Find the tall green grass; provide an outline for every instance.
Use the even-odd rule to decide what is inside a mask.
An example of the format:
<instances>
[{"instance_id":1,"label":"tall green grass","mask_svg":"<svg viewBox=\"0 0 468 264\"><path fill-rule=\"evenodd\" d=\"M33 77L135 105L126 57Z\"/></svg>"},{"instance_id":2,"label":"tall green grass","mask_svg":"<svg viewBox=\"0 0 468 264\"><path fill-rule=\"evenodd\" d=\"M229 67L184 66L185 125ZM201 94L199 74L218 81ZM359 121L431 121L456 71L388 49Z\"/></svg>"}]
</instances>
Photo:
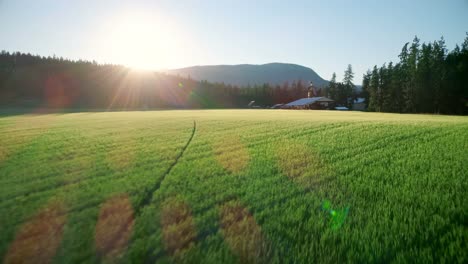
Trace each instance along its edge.
<instances>
[{"instance_id":1,"label":"tall green grass","mask_svg":"<svg viewBox=\"0 0 468 264\"><path fill-rule=\"evenodd\" d=\"M7 262L15 251L36 254L27 244L44 236L39 232L21 241L29 222L38 223L38 215L59 200L65 217L63 228L55 228L58 244L49 261L59 263L106 262L200 262L204 263L271 262L279 263L342 262L467 262L468 242L467 220L468 202L468 118L463 117L318 111L232 110L194 111L119 112L5 116L0 118L0 256Z\"/></svg>"}]
</instances>

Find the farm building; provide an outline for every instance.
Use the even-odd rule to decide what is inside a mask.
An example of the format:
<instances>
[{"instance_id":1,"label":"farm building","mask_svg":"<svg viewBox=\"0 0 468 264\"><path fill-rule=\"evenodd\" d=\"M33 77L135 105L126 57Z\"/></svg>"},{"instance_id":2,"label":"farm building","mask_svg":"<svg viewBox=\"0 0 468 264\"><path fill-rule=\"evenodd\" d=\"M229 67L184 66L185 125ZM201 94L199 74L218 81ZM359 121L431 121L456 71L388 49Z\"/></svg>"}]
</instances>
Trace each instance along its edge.
<instances>
[{"instance_id":1,"label":"farm building","mask_svg":"<svg viewBox=\"0 0 468 264\"><path fill-rule=\"evenodd\" d=\"M283 108L292 109L333 109L335 102L334 100L324 97L312 97L308 98L303 98L289 103L284 105Z\"/></svg>"},{"instance_id":2,"label":"farm building","mask_svg":"<svg viewBox=\"0 0 468 264\"><path fill-rule=\"evenodd\" d=\"M338 106L333 109L340 111L345 111L350 110L346 107L342 106Z\"/></svg>"}]
</instances>

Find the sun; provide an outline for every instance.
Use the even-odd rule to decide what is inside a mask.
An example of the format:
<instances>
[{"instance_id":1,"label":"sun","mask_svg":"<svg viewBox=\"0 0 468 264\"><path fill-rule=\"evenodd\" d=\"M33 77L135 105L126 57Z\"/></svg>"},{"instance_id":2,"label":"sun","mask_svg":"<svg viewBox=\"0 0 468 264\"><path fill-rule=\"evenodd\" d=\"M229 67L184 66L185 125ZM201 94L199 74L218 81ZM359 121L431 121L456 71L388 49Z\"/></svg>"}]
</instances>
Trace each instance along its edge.
<instances>
[{"instance_id":1,"label":"sun","mask_svg":"<svg viewBox=\"0 0 468 264\"><path fill-rule=\"evenodd\" d=\"M174 61L178 59L178 52L182 46L176 27L166 20L160 17L144 15L134 15L123 16L118 19L111 25L111 29L106 35L108 45L111 52L112 60L125 65L136 69L153 70L170 67Z\"/></svg>"}]
</instances>

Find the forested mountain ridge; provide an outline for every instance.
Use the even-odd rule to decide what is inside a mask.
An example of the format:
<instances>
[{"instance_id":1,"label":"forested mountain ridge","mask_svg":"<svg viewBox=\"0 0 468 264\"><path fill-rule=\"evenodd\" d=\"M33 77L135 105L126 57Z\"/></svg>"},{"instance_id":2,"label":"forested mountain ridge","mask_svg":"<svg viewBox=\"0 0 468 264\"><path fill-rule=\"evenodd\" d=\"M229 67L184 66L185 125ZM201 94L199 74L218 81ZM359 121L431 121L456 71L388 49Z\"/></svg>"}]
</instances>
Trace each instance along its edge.
<instances>
[{"instance_id":1,"label":"forested mountain ridge","mask_svg":"<svg viewBox=\"0 0 468 264\"><path fill-rule=\"evenodd\" d=\"M276 85L265 84L242 87L221 83L214 83L171 75L165 73L136 71L120 65L102 65L95 62L85 61L74 61L57 57L45 57L17 52L10 53L3 50L0 54L0 107L79 108L108 109L148 109L171 108L233 108L246 107L251 100L262 106L270 106L277 103L285 103L307 96L307 84L299 80Z\"/></svg>"},{"instance_id":2,"label":"forested mountain ridge","mask_svg":"<svg viewBox=\"0 0 468 264\"><path fill-rule=\"evenodd\" d=\"M206 80L210 82L217 82L240 86L249 86L260 85L267 83L274 85L278 84L281 85L286 82L290 82L301 80L305 83L309 83L311 81L318 87L324 87L329 83L318 75L314 70L297 64L279 63L267 63L269 64L256 65L250 64L228 65L218 65L196 66L177 69L166 71L169 73L179 75L183 77L189 77L196 80Z\"/></svg>"}]
</instances>

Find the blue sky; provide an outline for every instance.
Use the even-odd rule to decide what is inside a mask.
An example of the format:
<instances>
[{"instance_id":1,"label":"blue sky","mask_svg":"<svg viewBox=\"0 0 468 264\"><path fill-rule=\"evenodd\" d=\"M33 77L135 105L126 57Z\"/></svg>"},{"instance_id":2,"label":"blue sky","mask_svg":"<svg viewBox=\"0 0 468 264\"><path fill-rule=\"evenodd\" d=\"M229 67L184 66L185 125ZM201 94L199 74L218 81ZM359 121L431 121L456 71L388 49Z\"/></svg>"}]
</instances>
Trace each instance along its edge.
<instances>
[{"instance_id":1,"label":"blue sky","mask_svg":"<svg viewBox=\"0 0 468 264\"><path fill-rule=\"evenodd\" d=\"M468 0L356 1L306 1L257 0L253 1L236 0L230 1L215 0L195 1L184 0L122 1L4 0L0 0L0 50L29 52L42 55L55 55L75 59L81 58L101 62L125 64L136 67L158 69L174 68L196 65L284 62L300 64L312 68L325 79L329 79L334 71L340 80L347 65L352 64L356 74L355 83L360 84L364 72L375 64L380 65L391 60L395 61L404 43L412 40L416 34L424 41L438 40L443 34L449 49L462 42L468 29Z\"/></svg>"}]
</instances>

